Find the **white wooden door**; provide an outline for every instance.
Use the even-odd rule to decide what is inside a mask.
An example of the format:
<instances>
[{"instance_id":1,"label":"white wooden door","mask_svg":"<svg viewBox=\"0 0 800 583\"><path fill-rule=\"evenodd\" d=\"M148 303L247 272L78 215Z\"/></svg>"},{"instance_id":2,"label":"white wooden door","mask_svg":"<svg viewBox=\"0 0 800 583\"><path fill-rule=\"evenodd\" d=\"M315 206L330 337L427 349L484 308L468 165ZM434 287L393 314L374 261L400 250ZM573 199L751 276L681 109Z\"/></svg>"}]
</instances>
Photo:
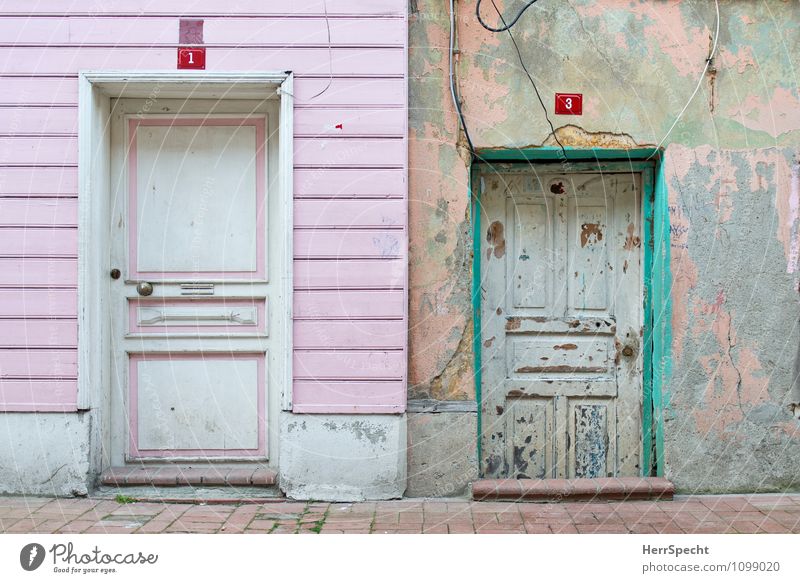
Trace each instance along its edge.
<instances>
[{"instance_id":1,"label":"white wooden door","mask_svg":"<svg viewBox=\"0 0 800 583\"><path fill-rule=\"evenodd\" d=\"M272 231L283 229L276 221L269 185L270 120L276 118L276 105L267 101L133 100L112 101L112 198L109 278L111 309L112 376L111 463L115 465L134 460L266 460L269 454L270 386L283 356L275 332L283 310L274 275L281 249Z\"/></svg>"},{"instance_id":2,"label":"white wooden door","mask_svg":"<svg viewBox=\"0 0 800 583\"><path fill-rule=\"evenodd\" d=\"M563 176L545 166L521 171L512 168L482 175L481 223L484 233L481 262L482 324L482 472L485 477L542 478L628 476L640 476L641 437L643 301L640 180L639 174L577 173Z\"/></svg>"}]
</instances>

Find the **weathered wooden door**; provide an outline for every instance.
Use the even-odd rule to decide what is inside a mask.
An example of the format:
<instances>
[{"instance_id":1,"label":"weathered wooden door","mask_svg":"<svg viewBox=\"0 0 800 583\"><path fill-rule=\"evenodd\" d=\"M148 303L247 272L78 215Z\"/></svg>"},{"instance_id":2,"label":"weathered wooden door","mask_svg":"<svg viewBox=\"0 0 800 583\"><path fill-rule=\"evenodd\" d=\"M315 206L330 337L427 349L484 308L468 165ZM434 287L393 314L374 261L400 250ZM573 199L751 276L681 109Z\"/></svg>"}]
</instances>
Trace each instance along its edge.
<instances>
[{"instance_id":1,"label":"weathered wooden door","mask_svg":"<svg viewBox=\"0 0 800 583\"><path fill-rule=\"evenodd\" d=\"M275 354L275 327L285 311L274 280L275 254L280 252L269 232L286 228L269 217L270 200L267 176L269 122L276 112L274 104L264 102L153 99L112 101L112 240L108 278L111 315L112 388L111 461L114 465L136 460L263 460L267 458L268 389L275 364L286 355Z\"/></svg>"},{"instance_id":2,"label":"weathered wooden door","mask_svg":"<svg viewBox=\"0 0 800 583\"><path fill-rule=\"evenodd\" d=\"M542 478L628 476L640 475L641 445L642 359L643 316L641 175L629 173L591 173L559 174L560 167L529 167L522 171L512 167L482 174L481 223L484 235L481 262L482 326L482 472L485 477Z\"/></svg>"}]
</instances>

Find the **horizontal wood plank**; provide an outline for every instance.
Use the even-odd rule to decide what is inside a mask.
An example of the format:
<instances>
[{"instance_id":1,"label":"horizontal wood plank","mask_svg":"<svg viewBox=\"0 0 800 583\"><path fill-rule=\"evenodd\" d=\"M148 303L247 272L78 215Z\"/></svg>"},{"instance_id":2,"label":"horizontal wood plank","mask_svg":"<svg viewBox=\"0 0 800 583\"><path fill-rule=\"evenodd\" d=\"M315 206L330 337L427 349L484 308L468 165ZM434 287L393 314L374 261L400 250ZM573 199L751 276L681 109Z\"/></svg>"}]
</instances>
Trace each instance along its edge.
<instances>
[{"instance_id":1,"label":"horizontal wood plank","mask_svg":"<svg viewBox=\"0 0 800 583\"><path fill-rule=\"evenodd\" d=\"M312 228L319 229L330 228L339 229L362 228L402 228L406 222L406 201L395 199L327 200L297 200L294 204L294 224L296 228Z\"/></svg>"},{"instance_id":2,"label":"horizontal wood plank","mask_svg":"<svg viewBox=\"0 0 800 583\"><path fill-rule=\"evenodd\" d=\"M77 166L57 168L4 168L0 174L0 196L6 195L15 196L37 196L52 197L56 196L71 197L77 196L78 188L78 173Z\"/></svg>"},{"instance_id":3,"label":"horizontal wood plank","mask_svg":"<svg viewBox=\"0 0 800 583\"><path fill-rule=\"evenodd\" d=\"M300 320L294 323L293 341L295 349L322 349L334 347L368 348L403 349L407 333L405 324L402 320L384 321L310 321Z\"/></svg>"},{"instance_id":4,"label":"horizontal wood plank","mask_svg":"<svg viewBox=\"0 0 800 583\"><path fill-rule=\"evenodd\" d=\"M0 324L3 332L0 336L0 348L30 348L53 347L66 347L73 348L77 347L77 321L64 319L55 320L30 319L26 320L3 320Z\"/></svg>"},{"instance_id":5,"label":"horizontal wood plank","mask_svg":"<svg viewBox=\"0 0 800 583\"><path fill-rule=\"evenodd\" d=\"M339 139L327 138L294 138L294 165L319 168L340 166L347 167L403 167L405 160L407 146L404 140L398 139L378 139L356 138Z\"/></svg>"},{"instance_id":6,"label":"horizontal wood plank","mask_svg":"<svg viewBox=\"0 0 800 583\"><path fill-rule=\"evenodd\" d=\"M379 261L371 260L361 261L357 260L343 261L313 260L298 260L294 260L294 283L295 289L358 289L381 288L402 289L406 282L406 259L383 260Z\"/></svg>"},{"instance_id":7,"label":"horizontal wood plank","mask_svg":"<svg viewBox=\"0 0 800 583\"><path fill-rule=\"evenodd\" d=\"M38 350L0 349L0 378L14 378L18 379L37 378L76 378L77 372L77 350Z\"/></svg>"},{"instance_id":8,"label":"horizontal wood plank","mask_svg":"<svg viewBox=\"0 0 800 583\"><path fill-rule=\"evenodd\" d=\"M226 15L234 14L251 15L280 15L289 14L322 16L327 12L330 15L352 14L359 15L403 15L408 7L403 0L339 0L325 3L321 0L271 0L267 4L261 0L240 0L232 5L227 5L216 0L195 0L188 4L183 0L114 0L98 3L66 2L62 0L5 0L0 6L0 13L37 14L45 13L63 15L84 14L98 18L105 16L126 15L140 16L152 13L185 16L192 14L201 16L217 14Z\"/></svg>"},{"instance_id":9,"label":"horizontal wood plank","mask_svg":"<svg viewBox=\"0 0 800 583\"><path fill-rule=\"evenodd\" d=\"M25 137L13 136L4 139L8 147L0 149L0 166L7 165L32 165L55 166L78 164L77 137Z\"/></svg>"},{"instance_id":10,"label":"horizontal wood plank","mask_svg":"<svg viewBox=\"0 0 800 583\"><path fill-rule=\"evenodd\" d=\"M77 381L73 379L61 380L32 380L0 379L0 412L22 411L47 412L54 411L76 411L77 397Z\"/></svg>"},{"instance_id":11,"label":"horizontal wood plank","mask_svg":"<svg viewBox=\"0 0 800 583\"><path fill-rule=\"evenodd\" d=\"M0 233L0 256L11 257L77 257L78 230L74 228L1 228Z\"/></svg>"},{"instance_id":12,"label":"horizontal wood plank","mask_svg":"<svg viewBox=\"0 0 800 583\"><path fill-rule=\"evenodd\" d=\"M348 381L342 382L297 380L293 386L293 411L297 413L317 413L321 412L334 413L393 413L405 411L406 387L403 381L384 381L360 382Z\"/></svg>"},{"instance_id":13,"label":"horizontal wood plank","mask_svg":"<svg viewBox=\"0 0 800 583\"><path fill-rule=\"evenodd\" d=\"M0 198L0 227L16 226L41 227L55 226L64 227L77 227L77 210L78 204L76 199L21 198Z\"/></svg>"},{"instance_id":14,"label":"horizontal wood plank","mask_svg":"<svg viewBox=\"0 0 800 583\"><path fill-rule=\"evenodd\" d=\"M36 289L23 291L18 290L0 289L0 318L52 318L56 317L77 318L77 294L75 290L53 289L40 290Z\"/></svg>"},{"instance_id":15,"label":"horizontal wood plank","mask_svg":"<svg viewBox=\"0 0 800 583\"><path fill-rule=\"evenodd\" d=\"M296 197L347 198L373 197L402 198L405 193L405 172L401 170L367 169L363 170L341 169L296 169L294 173L294 189Z\"/></svg>"},{"instance_id":16,"label":"horizontal wood plank","mask_svg":"<svg viewBox=\"0 0 800 583\"><path fill-rule=\"evenodd\" d=\"M404 293L400 291L297 291L294 295L294 318L299 319L361 319L402 318L405 306Z\"/></svg>"},{"instance_id":17,"label":"horizontal wood plank","mask_svg":"<svg viewBox=\"0 0 800 583\"><path fill-rule=\"evenodd\" d=\"M0 258L0 287L24 288L49 287L74 288L77 284L77 259L35 258Z\"/></svg>"},{"instance_id":18,"label":"horizontal wood plank","mask_svg":"<svg viewBox=\"0 0 800 583\"><path fill-rule=\"evenodd\" d=\"M77 135L78 114L77 107L27 107L21 104L0 107L0 135ZM5 86L12 82L7 79L0 83L0 93L3 93ZM6 103L1 96L0 103Z\"/></svg>"},{"instance_id":19,"label":"horizontal wood plank","mask_svg":"<svg viewBox=\"0 0 800 583\"><path fill-rule=\"evenodd\" d=\"M369 258L394 259L402 257L406 247L404 231L376 230L294 230L294 254L296 258L357 259Z\"/></svg>"},{"instance_id":20,"label":"horizontal wood plank","mask_svg":"<svg viewBox=\"0 0 800 583\"><path fill-rule=\"evenodd\" d=\"M323 380L328 379L354 380L359 379L373 379L400 380L404 377L405 363L405 353L401 351L351 351L347 350L327 351L317 351L295 350L293 361L293 374L295 379Z\"/></svg>"},{"instance_id":21,"label":"horizontal wood plank","mask_svg":"<svg viewBox=\"0 0 800 583\"><path fill-rule=\"evenodd\" d=\"M295 136L300 137L382 136L403 137L407 120L407 113L402 108L353 108L301 109L295 109L294 120Z\"/></svg>"}]
</instances>

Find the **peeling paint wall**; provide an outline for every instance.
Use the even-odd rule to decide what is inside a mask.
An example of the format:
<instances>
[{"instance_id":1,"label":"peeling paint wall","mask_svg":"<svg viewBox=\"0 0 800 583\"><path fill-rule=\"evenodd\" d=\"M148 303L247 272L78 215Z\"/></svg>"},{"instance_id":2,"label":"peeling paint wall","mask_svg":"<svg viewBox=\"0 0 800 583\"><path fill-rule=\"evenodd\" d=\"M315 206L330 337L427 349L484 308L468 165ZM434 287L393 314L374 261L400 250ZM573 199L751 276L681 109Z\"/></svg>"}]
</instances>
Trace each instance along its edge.
<instances>
[{"instance_id":1,"label":"peeling paint wall","mask_svg":"<svg viewBox=\"0 0 800 583\"><path fill-rule=\"evenodd\" d=\"M793 382L799 370L800 315L800 95L796 63L800 48L800 3L785 1L720 0L719 40L715 57L703 75L714 32L715 4L706 0L539 0L512 29L530 73L535 80L564 146L609 148L663 145L670 210L673 374L665 395L666 474L684 491L773 490L800 486L800 406L793 415L792 404L800 402L800 383ZM410 314L409 399L474 400L472 375L471 228L468 205L468 167L448 86L448 0L410 1L409 77L410 81ZM493 34L483 29L474 17L475 1L457 1L457 73L467 125L476 148L513 148L556 144L542 110L506 33ZM584 93L583 116L556 116L552 112L555 91ZM491 2L483 2L482 13L488 23L499 22ZM506 15L514 15L523 2L496 2ZM699 91L675 124L702 75Z\"/></svg>"}]
</instances>

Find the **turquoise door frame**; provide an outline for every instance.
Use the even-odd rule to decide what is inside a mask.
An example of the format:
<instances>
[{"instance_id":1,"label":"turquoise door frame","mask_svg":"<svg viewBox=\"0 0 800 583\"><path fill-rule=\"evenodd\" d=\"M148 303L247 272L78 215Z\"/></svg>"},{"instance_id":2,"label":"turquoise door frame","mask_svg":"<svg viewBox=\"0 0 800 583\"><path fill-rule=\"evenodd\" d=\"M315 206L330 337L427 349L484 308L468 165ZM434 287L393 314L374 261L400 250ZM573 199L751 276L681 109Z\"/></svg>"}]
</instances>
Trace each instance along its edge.
<instances>
[{"instance_id":1,"label":"turquoise door frame","mask_svg":"<svg viewBox=\"0 0 800 583\"><path fill-rule=\"evenodd\" d=\"M480 222L481 191L480 173L499 164L561 164L564 173L579 172L633 172L642 174L644 230L644 329L642 436L643 444L642 475L664 475L664 411L669 406L667 384L671 376L671 290L668 199L661 151L653 148L623 149L590 149L566 148L566 160L561 148L543 147L526 149L480 151L471 168L470 180L471 213L473 225L473 268L472 297L474 336L474 378L478 411L478 464L482 464L482 440L481 285L481 244L483 239Z\"/></svg>"}]
</instances>

